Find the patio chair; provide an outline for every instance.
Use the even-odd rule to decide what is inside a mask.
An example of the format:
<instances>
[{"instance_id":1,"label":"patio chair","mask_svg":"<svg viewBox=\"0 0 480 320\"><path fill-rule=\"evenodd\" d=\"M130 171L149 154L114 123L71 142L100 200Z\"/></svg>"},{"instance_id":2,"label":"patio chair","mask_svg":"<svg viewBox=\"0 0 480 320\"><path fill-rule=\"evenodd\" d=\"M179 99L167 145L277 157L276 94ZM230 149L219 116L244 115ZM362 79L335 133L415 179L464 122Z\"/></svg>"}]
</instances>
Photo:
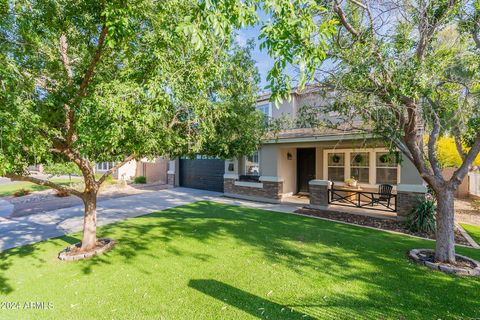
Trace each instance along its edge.
<instances>
[{"instance_id":1,"label":"patio chair","mask_svg":"<svg viewBox=\"0 0 480 320\"><path fill-rule=\"evenodd\" d=\"M394 196L392 194L393 186L389 184L381 184L380 186L379 184L379 189L377 194L372 194L372 206L375 204L381 204L387 207L388 209L390 206L391 200Z\"/></svg>"}]
</instances>

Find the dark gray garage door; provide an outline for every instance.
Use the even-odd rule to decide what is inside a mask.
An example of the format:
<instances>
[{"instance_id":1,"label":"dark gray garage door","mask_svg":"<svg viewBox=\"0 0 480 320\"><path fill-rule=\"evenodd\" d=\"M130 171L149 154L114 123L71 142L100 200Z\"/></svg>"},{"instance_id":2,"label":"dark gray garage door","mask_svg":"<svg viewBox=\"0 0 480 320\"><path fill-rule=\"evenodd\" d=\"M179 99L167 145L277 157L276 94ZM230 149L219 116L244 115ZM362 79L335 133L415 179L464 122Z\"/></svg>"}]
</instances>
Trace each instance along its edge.
<instances>
[{"instance_id":1,"label":"dark gray garage door","mask_svg":"<svg viewBox=\"0 0 480 320\"><path fill-rule=\"evenodd\" d=\"M180 186L213 191L223 192L223 188L224 160L214 159L180 159L179 178Z\"/></svg>"}]
</instances>

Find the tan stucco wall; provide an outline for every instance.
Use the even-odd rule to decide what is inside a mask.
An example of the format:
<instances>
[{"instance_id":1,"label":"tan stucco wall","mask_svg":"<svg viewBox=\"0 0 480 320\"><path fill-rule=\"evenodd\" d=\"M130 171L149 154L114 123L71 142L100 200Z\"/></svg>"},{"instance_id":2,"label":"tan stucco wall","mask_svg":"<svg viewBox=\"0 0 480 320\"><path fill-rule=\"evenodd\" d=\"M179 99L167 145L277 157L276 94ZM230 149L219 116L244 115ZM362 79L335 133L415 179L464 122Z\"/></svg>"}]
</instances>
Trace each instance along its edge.
<instances>
[{"instance_id":1,"label":"tan stucco wall","mask_svg":"<svg viewBox=\"0 0 480 320\"><path fill-rule=\"evenodd\" d=\"M264 144L260 150L260 168L262 176L274 176L283 178L284 184L284 193L296 192L297 188L297 163L296 152L297 148L316 148L316 179L325 179L324 172L324 150L331 149L356 149L360 150L366 148L382 148L384 144L377 140L371 140L366 143L362 140L346 140L344 141L299 142L270 144ZM423 180L421 179L412 163L406 158L401 164L400 173L400 184L412 184L414 185L423 184ZM290 162L286 160L288 151L292 154L293 158Z\"/></svg>"},{"instance_id":2,"label":"tan stucco wall","mask_svg":"<svg viewBox=\"0 0 480 320\"><path fill-rule=\"evenodd\" d=\"M283 189L283 193L297 193L297 153L296 148L280 148L278 155L279 155L278 162L278 171L276 175L284 179ZM288 153L292 154L291 160L288 160Z\"/></svg>"},{"instance_id":3,"label":"tan stucco wall","mask_svg":"<svg viewBox=\"0 0 480 320\"><path fill-rule=\"evenodd\" d=\"M401 172L400 183L403 184L423 184L423 180L420 176L416 168L412 162L404 156L402 158L401 168Z\"/></svg>"}]
</instances>

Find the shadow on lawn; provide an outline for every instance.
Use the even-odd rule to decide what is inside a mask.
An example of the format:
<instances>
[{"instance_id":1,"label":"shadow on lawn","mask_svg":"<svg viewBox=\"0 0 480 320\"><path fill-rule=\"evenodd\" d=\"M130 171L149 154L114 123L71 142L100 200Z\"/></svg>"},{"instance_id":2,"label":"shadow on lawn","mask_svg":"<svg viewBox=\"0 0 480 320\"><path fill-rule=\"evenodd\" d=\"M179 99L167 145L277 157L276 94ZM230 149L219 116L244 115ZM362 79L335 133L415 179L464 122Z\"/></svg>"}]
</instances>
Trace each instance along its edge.
<instances>
[{"instance_id":1,"label":"shadow on lawn","mask_svg":"<svg viewBox=\"0 0 480 320\"><path fill-rule=\"evenodd\" d=\"M218 281L211 279L195 279L189 281L188 286L198 291L214 298L223 303L225 303L244 311L255 317L275 319L314 319L305 314L295 311L293 308L273 302Z\"/></svg>"},{"instance_id":2,"label":"shadow on lawn","mask_svg":"<svg viewBox=\"0 0 480 320\"><path fill-rule=\"evenodd\" d=\"M163 245L168 253L179 255L188 255L206 262L211 258L203 253L175 248L175 240L190 238L209 245L226 237L232 237L241 248L247 246L256 252L260 252L271 264L281 264L296 272L307 281L314 283L332 283L343 288L330 297L305 295L297 301L288 301L288 305L309 315L317 317L329 317L336 314L355 316L360 313L376 318L382 318L386 314L411 317L422 317L422 312L435 312L439 315L448 314L455 317L479 316L480 304L479 280L448 276L408 262L406 252L415 246L432 247L434 243L347 225L310 218L206 202L198 202L191 205L167 210L138 218L138 223L125 222L102 228L102 233L118 235L119 245L113 252L124 257L126 263L135 263L136 255L156 257L150 252L153 246ZM100 263L108 263L108 257L103 256L88 261L84 271L89 272L92 267ZM360 291L350 290L350 285Z\"/></svg>"},{"instance_id":3,"label":"shadow on lawn","mask_svg":"<svg viewBox=\"0 0 480 320\"><path fill-rule=\"evenodd\" d=\"M309 293L296 292L292 296L273 303L230 286L213 280L192 280L189 286L217 298L215 288L223 287L225 294L237 297L242 303L241 309L250 313L256 312L248 302L263 303L269 308L287 306L295 309L296 313L321 318L350 317L381 318L389 317L402 318L432 318L434 314L438 316L447 314L457 318L480 317L480 293L478 280L447 276L407 262L406 251L414 247L432 247L434 243L415 239L311 218L207 202L198 202L187 206L171 209L99 228L99 237L112 237L119 242L112 252L80 262L85 274L89 274L97 266L111 263L110 255L121 256L126 264L134 264L142 273L151 274L149 268L137 262L137 256L157 259L159 250L176 256L189 256L202 261L216 259L194 247L187 249L176 247L176 242L191 238L201 244L211 245L231 237L242 248L265 256L267 269L278 263L299 274L290 285L294 291L296 282L303 281L315 289ZM1 279L3 291L8 290L5 279ZM229 301L234 305L241 302Z\"/></svg>"}]
</instances>

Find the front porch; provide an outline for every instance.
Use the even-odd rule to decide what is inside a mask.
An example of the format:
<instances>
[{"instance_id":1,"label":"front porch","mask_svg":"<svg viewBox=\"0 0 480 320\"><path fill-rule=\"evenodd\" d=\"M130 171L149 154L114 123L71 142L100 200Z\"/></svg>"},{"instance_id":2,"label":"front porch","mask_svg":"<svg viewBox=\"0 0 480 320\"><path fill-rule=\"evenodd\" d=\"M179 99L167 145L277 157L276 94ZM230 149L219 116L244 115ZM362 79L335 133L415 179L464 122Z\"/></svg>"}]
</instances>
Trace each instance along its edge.
<instances>
[{"instance_id":1,"label":"front porch","mask_svg":"<svg viewBox=\"0 0 480 320\"><path fill-rule=\"evenodd\" d=\"M361 216L376 218L397 220L397 216L396 212L386 211L371 209L364 207L361 208L353 206L345 206L330 204L322 209L332 212L340 213L344 213ZM282 204L289 204L302 206L303 208L307 208L320 209L310 205L310 195L299 195L297 194L295 195L288 196L282 199Z\"/></svg>"},{"instance_id":2,"label":"front porch","mask_svg":"<svg viewBox=\"0 0 480 320\"><path fill-rule=\"evenodd\" d=\"M405 216L416 202L416 198L427 191L412 163L396 154L391 154L377 140L361 144L357 141L331 141L274 143L263 145L255 155L225 161L224 191L227 196L251 200L278 203L294 203L317 208L387 216ZM379 203L373 200L378 198L379 185L393 185L390 200ZM354 178L357 185L358 190L339 190L346 187L348 181Z\"/></svg>"}]
</instances>

